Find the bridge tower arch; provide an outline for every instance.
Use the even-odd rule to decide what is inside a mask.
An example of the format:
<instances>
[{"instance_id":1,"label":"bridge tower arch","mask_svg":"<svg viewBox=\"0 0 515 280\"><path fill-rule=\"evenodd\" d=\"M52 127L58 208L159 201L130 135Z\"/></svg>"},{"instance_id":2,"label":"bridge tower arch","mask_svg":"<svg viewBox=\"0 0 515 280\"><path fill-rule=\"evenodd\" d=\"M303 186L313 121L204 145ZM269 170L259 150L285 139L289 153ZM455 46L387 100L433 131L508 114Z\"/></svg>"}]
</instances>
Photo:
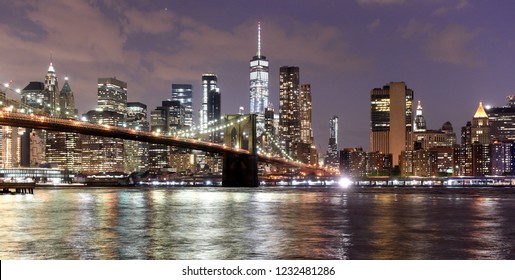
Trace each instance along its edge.
<instances>
[{"instance_id":1,"label":"bridge tower arch","mask_svg":"<svg viewBox=\"0 0 515 280\"><path fill-rule=\"evenodd\" d=\"M244 155L224 154L223 165L223 176L222 185L226 187L259 187L258 176L257 156L256 133L256 114L248 114L244 115L238 114L236 115L225 115L224 119L226 126L224 130L224 143L226 146L248 150L250 154Z\"/></svg>"}]
</instances>

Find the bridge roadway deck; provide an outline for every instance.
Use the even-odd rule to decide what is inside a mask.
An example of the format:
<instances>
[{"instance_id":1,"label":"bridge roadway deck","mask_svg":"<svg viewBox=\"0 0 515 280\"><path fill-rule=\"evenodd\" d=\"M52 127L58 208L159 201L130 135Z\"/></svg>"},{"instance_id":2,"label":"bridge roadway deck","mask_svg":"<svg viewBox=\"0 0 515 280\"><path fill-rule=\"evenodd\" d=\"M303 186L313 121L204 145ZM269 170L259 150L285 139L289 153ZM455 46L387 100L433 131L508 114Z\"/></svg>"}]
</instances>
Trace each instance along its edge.
<instances>
[{"instance_id":1,"label":"bridge roadway deck","mask_svg":"<svg viewBox=\"0 0 515 280\"><path fill-rule=\"evenodd\" d=\"M95 136L108 137L152 143L197 150L220 154L250 155L249 150L240 149L218 144L202 141L196 139L177 137L179 136L169 136L127 128L96 124L73 120L64 119L5 111L0 111L0 125L18 127L49 130L49 131L70 132ZM258 161L289 167L297 167L305 169L316 170L313 166L291 161L285 159L258 154Z\"/></svg>"}]
</instances>

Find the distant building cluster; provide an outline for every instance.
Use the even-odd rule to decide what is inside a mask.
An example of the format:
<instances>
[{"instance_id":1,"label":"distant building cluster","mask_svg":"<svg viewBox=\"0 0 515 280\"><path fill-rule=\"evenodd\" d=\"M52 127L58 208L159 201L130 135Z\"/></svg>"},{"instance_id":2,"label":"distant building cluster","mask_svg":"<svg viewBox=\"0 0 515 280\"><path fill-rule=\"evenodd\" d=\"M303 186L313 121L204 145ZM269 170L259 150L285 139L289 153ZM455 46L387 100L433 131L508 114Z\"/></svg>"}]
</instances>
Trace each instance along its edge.
<instances>
[{"instance_id":1,"label":"distant building cluster","mask_svg":"<svg viewBox=\"0 0 515 280\"><path fill-rule=\"evenodd\" d=\"M61 87L52 61L43 82L32 81L21 92L21 101L16 106L26 108L26 112L53 117L78 120L107 126L116 126L159 134L191 137L222 144L224 140L223 130L216 129L222 120L221 108L222 94L216 73L208 72L201 75L200 85L201 103L196 119L193 110L193 100L194 88L193 84L171 83L171 96L153 110L143 103L129 101L128 83L115 77L102 77L97 79L97 107L79 116L74 104L74 93L67 77ZM222 159L219 155L164 145L96 136L3 126L0 131L1 147L0 168L53 167L70 173L87 175L110 172L143 173L153 177L165 172L181 174L222 174ZM319 156L314 143L312 123L312 109L311 84L300 84L299 66L284 66L280 68L280 104L278 115L269 101L269 62L261 51L261 27L259 23L257 53L250 61L249 92L250 102L249 113L256 115L258 148L260 152L288 158L310 164L318 164ZM338 168L337 132L338 118L334 117L331 121L331 137L326 159L327 164ZM9 109L4 92L0 92L0 106ZM241 106L240 114L245 112Z\"/></svg>"},{"instance_id":2,"label":"distant building cluster","mask_svg":"<svg viewBox=\"0 0 515 280\"><path fill-rule=\"evenodd\" d=\"M413 111L414 93L404 82L392 82L381 88L376 88L370 91L371 121L370 152L366 152L361 148L346 148L340 152L340 172L351 177L383 176L422 177L453 176L498 176L515 175L513 162L515 158L514 148L515 134L515 96L508 97L508 104L502 107L484 108L481 101L472 119L461 130L461 143L457 144L457 137L450 122L445 122L439 130L428 130L420 100ZM370 158L379 158L383 161L371 162Z\"/></svg>"}]
</instances>

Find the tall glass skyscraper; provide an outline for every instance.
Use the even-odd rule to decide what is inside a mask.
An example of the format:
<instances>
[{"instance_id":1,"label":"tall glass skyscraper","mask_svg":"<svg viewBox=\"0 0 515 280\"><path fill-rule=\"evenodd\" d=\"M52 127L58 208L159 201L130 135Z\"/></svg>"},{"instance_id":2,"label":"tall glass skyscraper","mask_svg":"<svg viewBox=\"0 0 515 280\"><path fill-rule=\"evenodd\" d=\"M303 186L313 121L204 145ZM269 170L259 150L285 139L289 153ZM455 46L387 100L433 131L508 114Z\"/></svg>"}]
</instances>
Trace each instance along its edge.
<instances>
[{"instance_id":1,"label":"tall glass skyscraper","mask_svg":"<svg viewBox=\"0 0 515 280\"><path fill-rule=\"evenodd\" d=\"M338 116L334 116L330 119L329 124L329 133L330 131L329 140L327 154L325 164L330 166L331 167L335 168L339 168L339 163L338 140Z\"/></svg>"},{"instance_id":2,"label":"tall glass skyscraper","mask_svg":"<svg viewBox=\"0 0 515 280\"><path fill-rule=\"evenodd\" d=\"M269 63L265 56L261 55L261 48L260 23L258 23L258 41L257 52L250 62L250 113L257 114L257 132L259 136L263 132L265 108L268 106L269 88L268 90L269 74Z\"/></svg>"},{"instance_id":3,"label":"tall glass skyscraper","mask_svg":"<svg viewBox=\"0 0 515 280\"><path fill-rule=\"evenodd\" d=\"M142 171L148 169L148 151L149 143L137 141L125 140L124 143L125 156L124 165L125 163L124 170L128 173L136 171ZM147 107L145 104L138 102L127 102L127 116L126 121L127 127L141 131L149 131L149 124L147 120Z\"/></svg>"},{"instance_id":4,"label":"tall glass skyscraper","mask_svg":"<svg viewBox=\"0 0 515 280\"><path fill-rule=\"evenodd\" d=\"M312 145L313 143L312 116L312 105L311 88L311 84L302 84L300 87L300 108L301 130L301 142Z\"/></svg>"},{"instance_id":5,"label":"tall glass skyscraper","mask_svg":"<svg viewBox=\"0 0 515 280\"><path fill-rule=\"evenodd\" d=\"M98 108L104 111L109 111L116 112L125 116L127 112L127 83L123 81L119 80L115 78L98 78Z\"/></svg>"},{"instance_id":6,"label":"tall glass skyscraper","mask_svg":"<svg viewBox=\"0 0 515 280\"><path fill-rule=\"evenodd\" d=\"M293 158L297 158L298 154L298 145L301 141L300 99L299 97L300 93L299 76L299 67L293 66L284 66L280 68L280 109L279 130L284 144L285 152Z\"/></svg>"},{"instance_id":7,"label":"tall glass skyscraper","mask_svg":"<svg viewBox=\"0 0 515 280\"><path fill-rule=\"evenodd\" d=\"M208 122L214 121L215 120L219 120L221 117L221 96L220 92L218 88L211 90L208 94L208 111L207 109L208 117ZM210 138L211 141L217 143L223 142L220 131L216 131L211 133Z\"/></svg>"},{"instance_id":8,"label":"tall glass skyscraper","mask_svg":"<svg viewBox=\"0 0 515 280\"><path fill-rule=\"evenodd\" d=\"M515 95L507 96L508 102L505 106L499 107L485 108L488 118L489 124L491 128L491 133L492 139L505 140L515 140Z\"/></svg>"},{"instance_id":9,"label":"tall glass skyscraper","mask_svg":"<svg viewBox=\"0 0 515 280\"><path fill-rule=\"evenodd\" d=\"M208 98L210 92L216 89L217 89L217 75L213 73L207 73L202 75L202 106L199 113L199 118L200 120L199 125L201 129L206 129L208 125L207 124L209 120L208 117Z\"/></svg>"},{"instance_id":10,"label":"tall glass skyscraper","mask_svg":"<svg viewBox=\"0 0 515 280\"><path fill-rule=\"evenodd\" d=\"M193 88L191 84L172 84L171 101L179 101L184 108L185 113L184 118L184 128L187 129L193 127Z\"/></svg>"}]
</instances>

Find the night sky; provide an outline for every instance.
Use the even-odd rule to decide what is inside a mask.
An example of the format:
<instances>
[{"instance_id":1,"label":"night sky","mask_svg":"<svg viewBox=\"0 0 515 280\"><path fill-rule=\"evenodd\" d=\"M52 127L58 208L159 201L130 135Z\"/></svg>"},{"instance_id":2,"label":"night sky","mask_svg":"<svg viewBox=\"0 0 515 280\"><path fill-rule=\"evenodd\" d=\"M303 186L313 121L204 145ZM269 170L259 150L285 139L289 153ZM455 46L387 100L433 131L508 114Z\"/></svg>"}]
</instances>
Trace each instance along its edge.
<instances>
[{"instance_id":1,"label":"night sky","mask_svg":"<svg viewBox=\"0 0 515 280\"><path fill-rule=\"evenodd\" d=\"M305 1L301 0L245 1L234 0L126 1L107 0L73 1L68 0L22 1L0 0L0 82L13 81L12 88L23 88L31 81L43 81L51 56L61 84L68 75L74 92L76 104L81 114L96 107L97 78L114 76L128 83L128 100L146 103L150 111L170 96L171 83L193 83L195 113L200 108L200 83L202 72L217 72L222 95L222 113L236 113L240 105L249 108L249 61L256 52L257 22L262 21L262 52L270 62L270 97L278 113L279 67L284 65L299 66L301 83L310 83L312 87L315 141L322 151L327 150L329 118L336 114L340 119L339 147L362 147L369 150L369 124L370 120L369 91L375 87L381 87L391 81L404 81L415 93L415 100L421 100L429 129L439 129L445 121L451 121L456 133L473 116L480 100L489 105L501 106L506 103L506 96L515 93L515 1L449 0L329 0Z\"/></svg>"}]
</instances>

